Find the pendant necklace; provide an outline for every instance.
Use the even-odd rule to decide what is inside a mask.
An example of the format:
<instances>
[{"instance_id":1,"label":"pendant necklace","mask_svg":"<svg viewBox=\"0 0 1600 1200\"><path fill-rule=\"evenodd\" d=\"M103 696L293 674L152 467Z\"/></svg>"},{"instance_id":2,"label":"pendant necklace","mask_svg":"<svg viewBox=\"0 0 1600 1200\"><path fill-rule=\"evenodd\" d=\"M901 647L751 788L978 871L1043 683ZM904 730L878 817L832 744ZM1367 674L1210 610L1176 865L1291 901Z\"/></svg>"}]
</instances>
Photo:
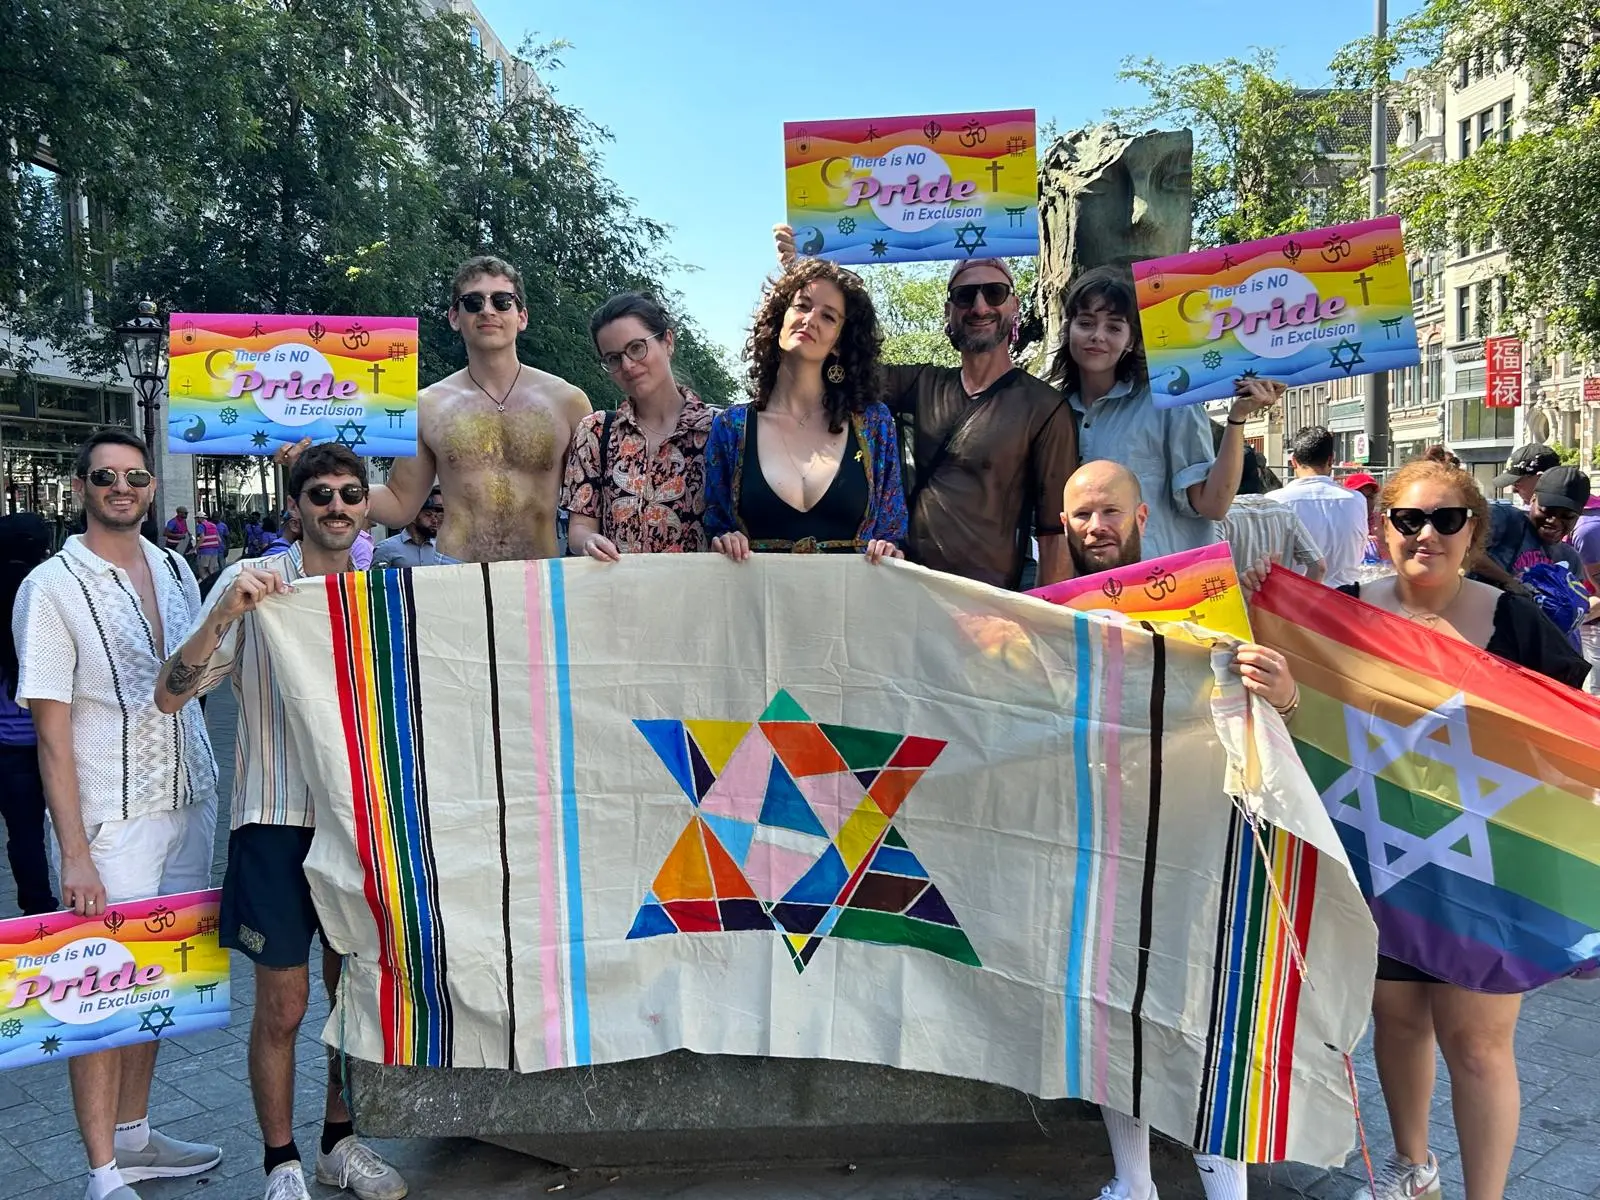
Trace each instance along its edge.
<instances>
[{"instance_id":1,"label":"pendant necklace","mask_svg":"<svg viewBox=\"0 0 1600 1200\"><path fill-rule=\"evenodd\" d=\"M503 397L498 399L473 376L469 365L467 372L469 378L494 404L498 412L503 414L506 410L506 404L515 388L520 381L522 368L519 363L519 370L511 385Z\"/></svg>"},{"instance_id":2,"label":"pendant necklace","mask_svg":"<svg viewBox=\"0 0 1600 1200\"><path fill-rule=\"evenodd\" d=\"M1430 628L1441 621L1443 612L1449 608L1461 594L1465 581L1463 577L1459 582L1455 593L1447 603L1437 612L1412 610L1403 603L1396 592L1395 599L1396 604L1405 619L1419 623Z\"/></svg>"}]
</instances>

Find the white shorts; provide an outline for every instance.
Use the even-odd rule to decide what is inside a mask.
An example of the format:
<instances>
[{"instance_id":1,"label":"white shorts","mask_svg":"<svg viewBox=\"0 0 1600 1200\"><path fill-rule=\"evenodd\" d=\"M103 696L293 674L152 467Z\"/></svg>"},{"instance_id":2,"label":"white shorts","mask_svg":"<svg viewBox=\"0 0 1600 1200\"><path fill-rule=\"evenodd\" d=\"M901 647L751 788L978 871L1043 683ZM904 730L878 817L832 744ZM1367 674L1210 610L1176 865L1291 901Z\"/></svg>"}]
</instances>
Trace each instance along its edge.
<instances>
[{"instance_id":1,"label":"white shorts","mask_svg":"<svg viewBox=\"0 0 1600 1200\"><path fill-rule=\"evenodd\" d=\"M214 797L208 802L127 819L86 825L85 830L91 855L110 904L205 889L211 886L216 820L216 801ZM59 883L61 853L53 831L49 843L52 867Z\"/></svg>"}]
</instances>

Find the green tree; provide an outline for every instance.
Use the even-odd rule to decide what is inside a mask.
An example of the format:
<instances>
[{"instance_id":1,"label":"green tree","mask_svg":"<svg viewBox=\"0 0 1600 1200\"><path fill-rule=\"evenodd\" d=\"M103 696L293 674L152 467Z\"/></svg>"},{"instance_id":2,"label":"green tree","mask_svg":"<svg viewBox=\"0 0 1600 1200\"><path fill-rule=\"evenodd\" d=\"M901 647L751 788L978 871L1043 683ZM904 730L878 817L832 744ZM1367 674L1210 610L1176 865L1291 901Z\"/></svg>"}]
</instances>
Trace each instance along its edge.
<instances>
[{"instance_id":1,"label":"green tree","mask_svg":"<svg viewBox=\"0 0 1600 1200\"><path fill-rule=\"evenodd\" d=\"M1532 88L1531 103L1518 117L1509 141L1486 145L1461 161L1415 164L1394 173L1390 204L1406 218L1410 235L1417 243L1439 249L1461 240L1497 240L1507 250L1510 313L1525 328L1542 315L1551 342L1593 357L1600 351L1600 160L1600 8L1591 0L1426 0L1417 12L1396 24L1387 39L1364 38L1344 48L1333 65L1346 84L1369 88L1390 79L1405 62L1420 59L1424 64L1411 85L1432 90L1450 86L1462 65L1498 58L1525 72Z\"/></svg>"},{"instance_id":2,"label":"green tree","mask_svg":"<svg viewBox=\"0 0 1600 1200\"><path fill-rule=\"evenodd\" d=\"M258 0L218 6L202 0L101 0L94 34L51 9L39 18L29 61L47 58L51 36L67 37L75 63L100 65L83 86L57 73L0 74L0 132L35 128L19 144L56 150L62 180L92 197L100 217L50 259L49 197L39 182L0 215L0 274L26 280L0 300L0 324L47 338L86 366L106 367L116 352L105 325L85 324L74 300L85 265L116 263L98 279L98 314L115 319L146 293L170 310L416 314L422 330L421 381L430 382L464 363L463 347L444 320L450 275L469 256L492 252L523 270L531 322L520 346L526 361L572 380L602 406L617 399L587 336L588 314L611 292L631 288L659 291L666 229L641 216L602 171L605 134L531 75L523 87L469 42L463 16L422 10L414 0L371 0L329 7L302 0ZM681 314L679 366L710 402L726 402L734 383L688 316ZM126 127L85 117L52 126L53 111L76 103L88 114L134 108ZM525 50L543 72L559 69L558 46ZM72 139L81 131L91 140L88 154Z\"/></svg>"},{"instance_id":3,"label":"green tree","mask_svg":"<svg viewBox=\"0 0 1600 1200\"><path fill-rule=\"evenodd\" d=\"M1219 63L1169 66L1153 58L1125 59L1118 78L1142 85L1149 97L1146 103L1111 113L1116 122L1135 128L1155 123L1176 123L1193 129L1195 150L1193 179L1194 241L1200 247L1236 243L1353 219L1364 215L1362 183L1351 158L1365 162L1366 128L1361 119L1363 100L1354 94L1303 89L1278 76L1275 54L1256 48L1249 58L1230 57Z\"/></svg>"}]
</instances>

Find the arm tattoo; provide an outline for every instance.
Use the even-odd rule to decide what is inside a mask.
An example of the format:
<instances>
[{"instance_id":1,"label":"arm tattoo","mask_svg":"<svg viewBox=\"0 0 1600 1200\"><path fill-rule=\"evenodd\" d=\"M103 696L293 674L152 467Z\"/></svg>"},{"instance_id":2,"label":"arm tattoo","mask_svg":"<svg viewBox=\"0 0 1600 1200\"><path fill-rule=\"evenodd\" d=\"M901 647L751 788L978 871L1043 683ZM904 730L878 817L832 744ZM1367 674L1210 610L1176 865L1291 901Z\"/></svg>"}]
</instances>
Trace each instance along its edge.
<instances>
[{"instance_id":1,"label":"arm tattoo","mask_svg":"<svg viewBox=\"0 0 1600 1200\"><path fill-rule=\"evenodd\" d=\"M165 681L165 688L171 695L180 696L186 694L198 684L206 665L192 666L183 662L180 657L174 664Z\"/></svg>"}]
</instances>

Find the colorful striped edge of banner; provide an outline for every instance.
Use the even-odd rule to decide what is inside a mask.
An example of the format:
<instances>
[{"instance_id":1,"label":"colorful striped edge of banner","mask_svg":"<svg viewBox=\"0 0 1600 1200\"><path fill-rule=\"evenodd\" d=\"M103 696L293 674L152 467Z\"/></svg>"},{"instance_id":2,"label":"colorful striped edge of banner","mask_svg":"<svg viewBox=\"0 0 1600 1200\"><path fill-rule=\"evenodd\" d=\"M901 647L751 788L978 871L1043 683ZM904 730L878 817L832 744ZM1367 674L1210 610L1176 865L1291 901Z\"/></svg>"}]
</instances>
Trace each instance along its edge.
<instances>
[{"instance_id":1,"label":"colorful striped edge of banner","mask_svg":"<svg viewBox=\"0 0 1600 1200\"><path fill-rule=\"evenodd\" d=\"M379 936L378 964L384 1061L388 1065L451 1066L453 1014L446 982L446 950L437 898L437 873L428 811L415 634L415 609L409 570L334 575L326 578L339 706L350 763L355 842L362 868L364 895Z\"/></svg>"}]
</instances>

